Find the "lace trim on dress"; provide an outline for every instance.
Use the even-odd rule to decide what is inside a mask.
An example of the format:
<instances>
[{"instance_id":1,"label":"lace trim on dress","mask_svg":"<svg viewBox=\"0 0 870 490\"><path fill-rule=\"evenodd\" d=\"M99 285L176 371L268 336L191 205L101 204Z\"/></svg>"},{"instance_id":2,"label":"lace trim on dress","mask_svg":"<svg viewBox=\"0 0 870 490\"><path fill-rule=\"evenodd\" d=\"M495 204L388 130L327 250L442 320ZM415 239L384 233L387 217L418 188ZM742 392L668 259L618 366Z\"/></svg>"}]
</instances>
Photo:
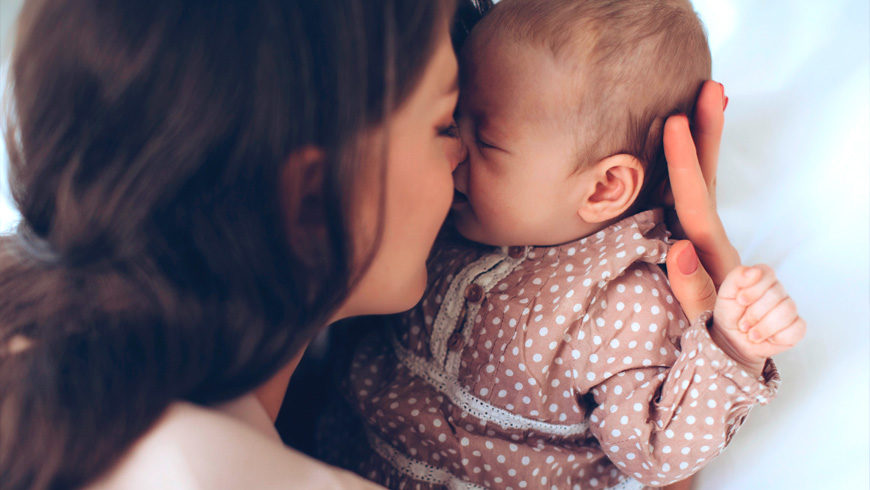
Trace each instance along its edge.
<instances>
[{"instance_id":1,"label":"lace trim on dress","mask_svg":"<svg viewBox=\"0 0 870 490\"><path fill-rule=\"evenodd\" d=\"M370 445L377 454L402 474L419 481L445 486L451 490L481 490L485 487L463 480L444 469L420 461L405 455L378 437L371 430L366 429L367 437ZM643 490L644 486L632 478L627 478L621 482L604 490Z\"/></svg>"},{"instance_id":2,"label":"lace trim on dress","mask_svg":"<svg viewBox=\"0 0 870 490\"><path fill-rule=\"evenodd\" d=\"M510 257L496 253L486 255L465 267L458 273L449 286L445 294L436 317L433 323L430 347L433 356L436 361L443 364L447 355L447 345L448 339L456 327L465 304L464 298L465 290L482 274L502 264L506 261L514 261Z\"/></svg>"},{"instance_id":3,"label":"lace trim on dress","mask_svg":"<svg viewBox=\"0 0 870 490\"><path fill-rule=\"evenodd\" d=\"M451 490L482 490L484 487L465 481L445 470L409 457L405 455L375 435L371 430L367 429L366 431L370 445L378 455L388 462L396 469L402 473L416 480L444 486Z\"/></svg>"},{"instance_id":4,"label":"lace trim on dress","mask_svg":"<svg viewBox=\"0 0 870 490\"><path fill-rule=\"evenodd\" d=\"M504 429L527 430L534 430L541 433L564 436L571 436L583 434L588 430L588 424L584 422L570 425L553 424L524 417L495 406L478 398L461 385L456 377L447 373L435 363L419 357L402 347L395 337L391 336L393 346L396 356L411 372L415 376L421 379L449 398L451 402L467 413L483 421L495 423Z\"/></svg>"},{"instance_id":5,"label":"lace trim on dress","mask_svg":"<svg viewBox=\"0 0 870 490\"><path fill-rule=\"evenodd\" d=\"M604 490L642 490L645 488L643 484L632 478L628 478L613 486L608 487Z\"/></svg>"},{"instance_id":6,"label":"lace trim on dress","mask_svg":"<svg viewBox=\"0 0 870 490\"><path fill-rule=\"evenodd\" d=\"M503 259L477 278L473 283L481 286L484 296L503 279L511 274L525 259L525 254L518 260L503 253L494 255ZM461 331L464 346L468 341L474 330L477 314L484 301L466 304L465 321ZM458 377L461 359L461 348L448 353L445 368L450 375ZM453 329L458 328L459 317L451 319ZM464 303L464 298L456 298L460 304Z\"/></svg>"}]
</instances>

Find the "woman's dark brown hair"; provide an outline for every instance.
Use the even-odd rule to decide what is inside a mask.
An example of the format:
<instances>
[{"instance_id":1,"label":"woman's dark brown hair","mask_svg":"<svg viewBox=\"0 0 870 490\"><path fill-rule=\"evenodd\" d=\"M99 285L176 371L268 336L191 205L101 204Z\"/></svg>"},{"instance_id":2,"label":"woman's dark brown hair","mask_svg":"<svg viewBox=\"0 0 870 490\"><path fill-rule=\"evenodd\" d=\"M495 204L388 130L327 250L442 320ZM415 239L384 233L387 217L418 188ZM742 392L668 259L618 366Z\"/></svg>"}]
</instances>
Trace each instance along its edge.
<instances>
[{"instance_id":1,"label":"woman's dark brown hair","mask_svg":"<svg viewBox=\"0 0 870 490\"><path fill-rule=\"evenodd\" d=\"M23 219L17 233L0 239L0 488L64 488L82 485L108 469L175 399L211 405L247 393L275 373L325 321L347 295L360 269L352 265L351 206L365 162L358 151L362 129L382 122L413 89L435 45L437 20L453 13L453 2L413 0L28 0L19 20L10 74L11 101L6 134L12 163L10 184ZM324 152L315 189L288 193L287 176L302 190L304 173L285 169L295 151L313 145Z\"/></svg>"}]
</instances>

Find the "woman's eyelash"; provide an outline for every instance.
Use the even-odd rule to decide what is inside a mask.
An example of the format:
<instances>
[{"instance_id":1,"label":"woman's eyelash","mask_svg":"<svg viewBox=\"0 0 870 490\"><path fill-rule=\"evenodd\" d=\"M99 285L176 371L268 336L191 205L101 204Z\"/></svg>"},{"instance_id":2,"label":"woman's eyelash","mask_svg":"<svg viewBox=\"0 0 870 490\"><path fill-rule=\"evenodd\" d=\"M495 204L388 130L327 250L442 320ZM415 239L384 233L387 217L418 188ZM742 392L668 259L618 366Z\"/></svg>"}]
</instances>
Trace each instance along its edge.
<instances>
[{"instance_id":1,"label":"woman's eyelash","mask_svg":"<svg viewBox=\"0 0 870 490\"><path fill-rule=\"evenodd\" d=\"M459 138L459 128L455 119L449 124L436 128L437 134L440 137ZM475 134L475 139L478 146L483 149L496 149L499 148L481 139L479 135Z\"/></svg>"},{"instance_id":2,"label":"woman's eyelash","mask_svg":"<svg viewBox=\"0 0 870 490\"><path fill-rule=\"evenodd\" d=\"M439 136L454 138L458 137L458 125L454 122L452 122L448 125L439 127L437 130Z\"/></svg>"}]
</instances>

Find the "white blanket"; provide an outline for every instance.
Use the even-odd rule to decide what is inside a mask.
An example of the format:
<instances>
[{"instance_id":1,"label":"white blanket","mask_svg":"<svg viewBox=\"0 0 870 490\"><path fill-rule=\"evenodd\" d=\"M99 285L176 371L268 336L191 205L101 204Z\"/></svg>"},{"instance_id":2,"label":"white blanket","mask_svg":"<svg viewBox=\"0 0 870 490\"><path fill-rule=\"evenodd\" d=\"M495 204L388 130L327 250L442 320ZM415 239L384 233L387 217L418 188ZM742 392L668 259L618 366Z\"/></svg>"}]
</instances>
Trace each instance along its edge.
<instances>
[{"instance_id":1,"label":"white blanket","mask_svg":"<svg viewBox=\"0 0 870 490\"><path fill-rule=\"evenodd\" d=\"M776 358L784 381L778 396L769 406L756 408L723 454L698 474L696 489L717 489L870 488L870 361L870 287L868 281L870 246L870 66L869 3L861 0L764 0L695 0L695 5L708 28L714 63L714 78L722 82L730 99L719 171L719 207L729 233L746 263L766 262L775 268L808 322L808 334L799 347ZM15 218L8 205L0 203L0 228L8 228Z\"/></svg>"},{"instance_id":2,"label":"white blanket","mask_svg":"<svg viewBox=\"0 0 870 490\"><path fill-rule=\"evenodd\" d=\"M727 229L746 264L765 262L774 266L808 323L808 335L798 347L776 358L783 380L779 395L769 406L756 408L723 454L699 473L696 489L870 488L870 465L868 379L870 371L868 262L870 225L870 108L868 2L859 0L811 1L695 0L695 5L708 28L714 64L714 77L725 85L729 101L719 172L719 203Z\"/></svg>"}]
</instances>

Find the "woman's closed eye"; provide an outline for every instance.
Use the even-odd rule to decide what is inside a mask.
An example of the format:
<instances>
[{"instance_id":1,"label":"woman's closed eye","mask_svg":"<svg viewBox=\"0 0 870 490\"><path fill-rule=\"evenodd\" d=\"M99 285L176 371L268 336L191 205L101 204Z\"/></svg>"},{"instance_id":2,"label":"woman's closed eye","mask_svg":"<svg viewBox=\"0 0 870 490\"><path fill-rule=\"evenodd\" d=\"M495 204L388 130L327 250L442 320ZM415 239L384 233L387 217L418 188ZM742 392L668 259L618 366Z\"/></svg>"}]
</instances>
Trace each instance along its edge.
<instances>
[{"instance_id":1,"label":"woman's closed eye","mask_svg":"<svg viewBox=\"0 0 870 490\"><path fill-rule=\"evenodd\" d=\"M459 134L458 126L455 121L451 121L449 124L443 125L436 128L437 133L439 137L458 138Z\"/></svg>"}]
</instances>

